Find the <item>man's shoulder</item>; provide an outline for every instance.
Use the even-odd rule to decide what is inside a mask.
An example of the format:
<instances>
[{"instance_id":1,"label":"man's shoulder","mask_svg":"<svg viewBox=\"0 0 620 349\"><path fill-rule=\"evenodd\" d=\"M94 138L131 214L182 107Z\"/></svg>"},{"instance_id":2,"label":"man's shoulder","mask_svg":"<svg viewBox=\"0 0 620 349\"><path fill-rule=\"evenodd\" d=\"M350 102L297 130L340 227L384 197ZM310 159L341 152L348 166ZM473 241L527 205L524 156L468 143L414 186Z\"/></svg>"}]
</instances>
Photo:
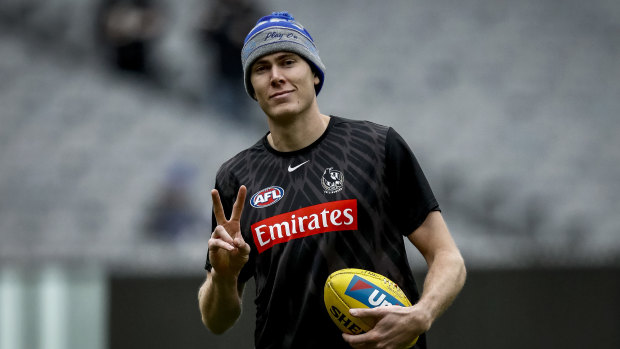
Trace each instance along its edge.
<instances>
[{"instance_id":1,"label":"man's shoulder","mask_svg":"<svg viewBox=\"0 0 620 349\"><path fill-rule=\"evenodd\" d=\"M346 134L368 139L375 139L381 143L384 142L391 127L367 120L360 120L345 118L338 116L331 116L335 118L334 125L334 129L340 130Z\"/></svg>"},{"instance_id":2,"label":"man's shoulder","mask_svg":"<svg viewBox=\"0 0 620 349\"><path fill-rule=\"evenodd\" d=\"M347 126L356 129L371 129L380 132L387 132L390 127L385 125L380 124L369 120L353 119L342 117L341 116L331 115L335 120L334 125L338 125Z\"/></svg>"}]
</instances>

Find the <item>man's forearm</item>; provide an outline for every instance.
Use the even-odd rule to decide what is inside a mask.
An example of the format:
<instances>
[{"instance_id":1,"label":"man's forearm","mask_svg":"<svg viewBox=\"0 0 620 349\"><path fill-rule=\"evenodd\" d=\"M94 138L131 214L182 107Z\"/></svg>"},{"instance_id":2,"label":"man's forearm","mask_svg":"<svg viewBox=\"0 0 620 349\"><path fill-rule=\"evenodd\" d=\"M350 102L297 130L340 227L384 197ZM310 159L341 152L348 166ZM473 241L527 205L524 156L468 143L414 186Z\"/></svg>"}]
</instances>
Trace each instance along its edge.
<instances>
[{"instance_id":1,"label":"man's forearm","mask_svg":"<svg viewBox=\"0 0 620 349\"><path fill-rule=\"evenodd\" d=\"M424 308L428 311L433 322L450 306L464 285L466 277L466 271L463 259L459 253L451 251L449 252L439 252L429 264L429 268L424 283L422 295L417 305Z\"/></svg>"},{"instance_id":2,"label":"man's forearm","mask_svg":"<svg viewBox=\"0 0 620 349\"><path fill-rule=\"evenodd\" d=\"M199 290L199 305L204 325L215 334L220 334L232 327L241 314L241 296L236 278L220 278L213 272L208 272L206 280Z\"/></svg>"}]
</instances>

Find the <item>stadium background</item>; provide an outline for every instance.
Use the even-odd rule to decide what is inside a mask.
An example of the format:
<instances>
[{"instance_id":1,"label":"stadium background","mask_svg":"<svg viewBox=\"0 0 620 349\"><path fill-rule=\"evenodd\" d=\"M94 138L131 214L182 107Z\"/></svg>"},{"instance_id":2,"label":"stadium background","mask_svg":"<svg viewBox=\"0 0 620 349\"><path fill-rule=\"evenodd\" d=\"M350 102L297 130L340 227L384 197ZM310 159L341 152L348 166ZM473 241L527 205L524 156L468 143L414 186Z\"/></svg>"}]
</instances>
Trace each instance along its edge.
<instances>
[{"instance_id":1,"label":"stadium background","mask_svg":"<svg viewBox=\"0 0 620 349\"><path fill-rule=\"evenodd\" d=\"M411 145L424 168L467 263L470 277L462 294L428 334L433 348L620 348L620 136L620 2L562 0L312 1L267 0L257 3L264 12L287 9L311 30L327 68L326 83L319 99L322 112L393 125ZM0 0L0 349L41 348L251 348L253 328L252 285L246 289L244 316L231 332L219 337L202 330L195 294L205 274L202 269L210 226L210 192L218 164L261 137L266 126L256 109L244 119L234 119L210 84L217 84L215 48L197 40L198 10L215 0L161 1L163 23L151 54L157 70L156 79L110 70L94 35L98 0ZM192 222L173 232L147 229L155 204L166 190L178 190L188 202L183 216ZM421 257L411 250L411 265L421 279L425 270Z\"/></svg>"}]
</instances>

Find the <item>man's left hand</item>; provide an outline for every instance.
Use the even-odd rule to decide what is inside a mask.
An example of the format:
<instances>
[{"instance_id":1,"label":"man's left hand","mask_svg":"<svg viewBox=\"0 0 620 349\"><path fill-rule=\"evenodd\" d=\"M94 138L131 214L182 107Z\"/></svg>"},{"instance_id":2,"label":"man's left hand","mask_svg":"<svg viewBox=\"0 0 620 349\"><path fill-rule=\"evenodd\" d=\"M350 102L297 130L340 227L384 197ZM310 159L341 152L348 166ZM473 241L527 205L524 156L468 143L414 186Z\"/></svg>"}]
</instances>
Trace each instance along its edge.
<instances>
[{"instance_id":1,"label":"man's left hand","mask_svg":"<svg viewBox=\"0 0 620 349\"><path fill-rule=\"evenodd\" d=\"M376 324L371 330L364 334L354 335L343 333L343 339L354 348L379 348L402 349L411 347L419 335L427 331L430 327L430 314L415 306L410 307L392 306L380 306L380 307L364 309L365 308L350 309L350 314L355 317L362 318L366 323Z\"/></svg>"}]
</instances>

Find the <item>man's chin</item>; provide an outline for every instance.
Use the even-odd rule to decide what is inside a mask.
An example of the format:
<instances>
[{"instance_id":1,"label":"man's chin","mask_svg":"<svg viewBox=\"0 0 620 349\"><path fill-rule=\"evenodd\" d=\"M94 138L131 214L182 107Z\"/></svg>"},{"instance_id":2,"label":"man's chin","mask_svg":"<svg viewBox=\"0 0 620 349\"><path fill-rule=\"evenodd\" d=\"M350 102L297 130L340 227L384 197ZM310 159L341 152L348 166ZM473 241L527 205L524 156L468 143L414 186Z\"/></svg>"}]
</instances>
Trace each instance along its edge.
<instances>
[{"instance_id":1,"label":"man's chin","mask_svg":"<svg viewBox=\"0 0 620 349\"><path fill-rule=\"evenodd\" d=\"M283 104L268 109L268 110L262 109L271 119L277 120L281 122L292 119L301 112L296 105L288 104Z\"/></svg>"}]
</instances>

